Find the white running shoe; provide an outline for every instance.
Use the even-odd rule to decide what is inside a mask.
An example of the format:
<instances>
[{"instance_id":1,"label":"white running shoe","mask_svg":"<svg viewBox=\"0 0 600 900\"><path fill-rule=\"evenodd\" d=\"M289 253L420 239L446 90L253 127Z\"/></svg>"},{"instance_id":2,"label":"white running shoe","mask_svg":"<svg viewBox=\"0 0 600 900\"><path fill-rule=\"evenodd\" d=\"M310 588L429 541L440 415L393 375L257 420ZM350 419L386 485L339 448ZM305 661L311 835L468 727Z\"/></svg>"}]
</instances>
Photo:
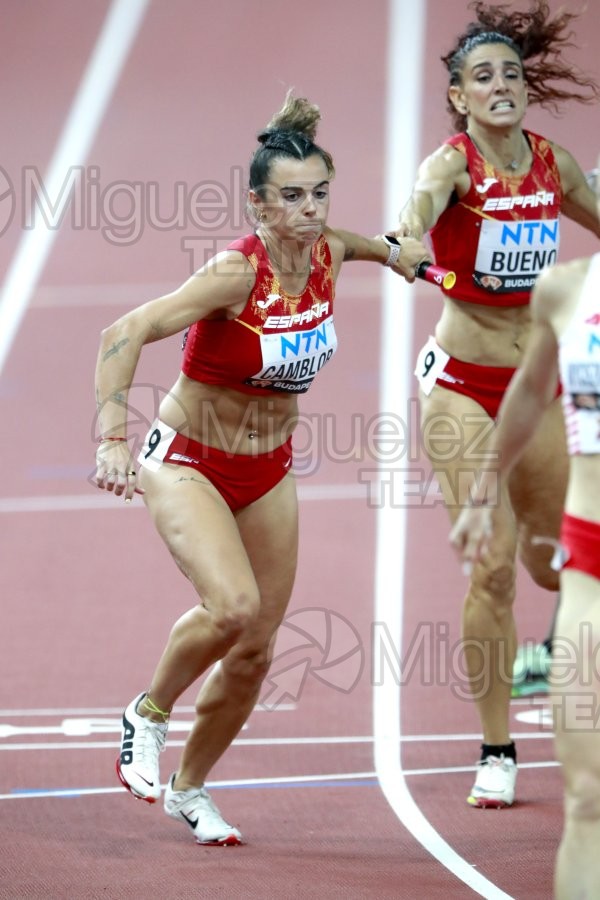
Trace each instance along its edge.
<instances>
[{"instance_id":1,"label":"white running shoe","mask_svg":"<svg viewBox=\"0 0 600 900\"><path fill-rule=\"evenodd\" d=\"M502 754L500 757L489 756L478 763L476 778L467 801L470 805L480 808L494 808L498 809L510 806L514 803L517 768L515 760Z\"/></svg>"},{"instance_id":2,"label":"white running shoe","mask_svg":"<svg viewBox=\"0 0 600 900\"><path fill-rule=\"evenodd\" d=\"M528 680L539 679L545 679L549 676L552 659L551 653L546 644L527 644L523 645L518 648L513 668L513 684L518 685Z\"/></svg>"},{"instance_id":3,"label":"white running shoe","mask_svg":"<svg viewBox=\"0 0 600 900\"><path fill-rule=\"evenodd\" d=\"M228 846L243 844L243 839L239 830L225 821L204 787L194 788L184 791L173 791L173 784L176 776L175 772L169 780L165 790L164 803L165 812L170 816L187 824L192 831L197 843L204 845Z\"/></svg>"},{"instance_id":4,"label":"white running shoe","mask_svg":"<svg viewBox=\"0 0 600 900\"><path fill-rule=\"evenodd\" d=\"M160 752L164 749L168 725L154 722L147 718L140 716L137 712L138 705L146 694L142 693L129 704L123 713L121 752L116 764L117 773L123 785L137 798L152 803L159 799L161 791L158 760Z\"/></svg>"}]
</instances>

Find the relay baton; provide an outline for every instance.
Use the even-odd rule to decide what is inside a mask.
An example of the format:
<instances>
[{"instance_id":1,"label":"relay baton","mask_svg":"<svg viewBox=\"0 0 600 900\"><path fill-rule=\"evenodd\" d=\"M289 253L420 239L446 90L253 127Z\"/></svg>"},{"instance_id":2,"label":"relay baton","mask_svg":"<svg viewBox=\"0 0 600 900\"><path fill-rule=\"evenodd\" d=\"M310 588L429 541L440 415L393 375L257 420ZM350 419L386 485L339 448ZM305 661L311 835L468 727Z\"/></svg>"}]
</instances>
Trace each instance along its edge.
<instances>
[{"instance_id":1,"label":"relay baton","mask_svg":"<svg viewBox=\"0 0 600 900\"><path fill-rule=\"evenodd\" d=\"M423 261L416 266L415 273L417 277L425 280L449 290L456 284L456 274L452 271L446 269L429 262Z\"/></svg>"}]
</instances>

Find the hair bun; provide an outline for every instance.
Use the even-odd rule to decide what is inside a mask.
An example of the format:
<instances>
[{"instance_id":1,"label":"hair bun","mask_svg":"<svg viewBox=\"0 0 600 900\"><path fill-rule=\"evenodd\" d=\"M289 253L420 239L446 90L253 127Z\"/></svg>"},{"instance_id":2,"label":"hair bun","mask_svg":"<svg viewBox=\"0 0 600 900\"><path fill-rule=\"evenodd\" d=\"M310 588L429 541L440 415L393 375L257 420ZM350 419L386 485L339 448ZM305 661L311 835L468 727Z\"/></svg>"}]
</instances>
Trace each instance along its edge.
<instances>
[{"instance_id":1,"label":"hair bun","mask_svg":"<svg viewBox=\"0 0 600 900\"><path fill-rule=\"evenodd\" d=\"M258 140L266 150L267 149L300 155L306 152L313 142L310 139L306 134L292 129L276 128L269 128L259 133Z\"/></svg>"},{"instance_id":2,"label":"hair bun","mask_svg":"<svg viewBox=\"0 0 600 900\"><path fill-rule=\"evenodd\" d=\"M273 130L267 129L258 134L257 137L258 142L264 145L268 141L269 137L273 134Z\"/></svg>"}]
</instances>

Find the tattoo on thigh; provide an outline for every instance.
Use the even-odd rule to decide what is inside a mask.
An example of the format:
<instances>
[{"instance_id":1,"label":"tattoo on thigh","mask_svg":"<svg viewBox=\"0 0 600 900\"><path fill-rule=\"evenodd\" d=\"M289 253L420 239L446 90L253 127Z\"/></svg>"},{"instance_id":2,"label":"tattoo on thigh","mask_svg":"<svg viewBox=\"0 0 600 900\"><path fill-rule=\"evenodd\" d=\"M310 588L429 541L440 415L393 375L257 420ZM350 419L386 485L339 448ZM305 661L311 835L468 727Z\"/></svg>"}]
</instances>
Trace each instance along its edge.
<instances>
[{"instance_id":1,"label":"tattoo on thigh","mask_svg":"<svg viewBox=\"0 0 600 900\"><path fill-rule=\"evenodd\" d=\"M194 475L188 476L182 476L184 475L178 477L175 481L175 483L189 482L193 482L205 485L209 482L207 480L200 477Z\"/></svg>"}]
</instances>

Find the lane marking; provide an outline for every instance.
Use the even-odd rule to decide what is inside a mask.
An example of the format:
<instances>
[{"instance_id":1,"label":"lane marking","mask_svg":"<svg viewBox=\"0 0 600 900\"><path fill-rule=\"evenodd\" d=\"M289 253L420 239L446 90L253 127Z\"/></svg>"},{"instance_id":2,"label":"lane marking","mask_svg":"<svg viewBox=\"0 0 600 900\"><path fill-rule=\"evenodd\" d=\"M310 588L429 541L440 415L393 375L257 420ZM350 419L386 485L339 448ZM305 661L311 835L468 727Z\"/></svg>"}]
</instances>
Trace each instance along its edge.
<instances>
[{"instance_id":1,"label":"lane marking","mask_svg":"<svg viewBox=\"0 0 600 900\"><path fill-rule=\"evenodd\" d=\"M6 709L0 709L0 718L17 717L32 717L71 716L110 716L115 715L122 716L123 707L113 707L87 708L52 708L30 709L26 708ZM195 713L195 706L177 705L176 714ZM282 703L277 706L277 712L295 710L298 706L294 703ZM252 712L253 717L256 713L272 712L259 705L254 708Z\"/></svg>"},{"instance_id":2,"label":"lane marking","mask_svg":"<svg viewBox=\"0 0 600 900\"><path fill-rule=\"evenodd\" d=\"M264 778L211 781L207 782L207 788L212 789L271 787L287 787L319 785L329 782L334 783L342 781L354 782L373 779L375 785L374 772L361 772L359 773L340 773L317 775L288 776ZM48 797L71 797L98 794L119 794L124 793L124 789L121 785L108 788L59 789L53 790L38 789L5 794L0 794L0 800L32 799ZM167 786L161 785L163 789Z\"/></svg>"},{"instance_id":3,"label":"lane marking","mask_svg":"<svg viewBox=\"0 0 600 900\"><path fill-rule=\"evenodd\" d=\"M142 501L127 507L117 499L100 490L95 493L91 490L89 494L34 496L0 498L0 514L44 512L60 512L98 510L113 511L124 511L129 515L135 508L146 511ZM301 502L316 502L347 500L366 500L368 496L368 488L365 484L345 483L344 484L298 485L298 497Z\"/></svg>"},{"instance_id":4,"label":"lane marking","mask_svg":"<svg viewBox=\"0 0 600 900\"><path fill-rule=\"evenodd\" d=\"M110 719L86 718L76 719L71 718L63 720L59 725L33 726L16 726L9 723L0 723L0 740L26 735L57 735L85 737L95 734L119 734L121 729L121 719ZM316 737L261 737L239 738L232 743L239 746L281 746L343 744L374 743L376 738L372 736L344 735ZM480 740L480 735L476 734L441 734L400 735L398 745L405 744L460 743ZM547 740L554 737L552 730L529 732L517 732L518 741ZM169 727L169 734L190 731L194 721L173 720ZM2 746L0 743L0 749L14 749L17 745L9 743ZM113 746L113 742L109 742L100 746ZM72 746L70 743L61 746ZM25 744L19 746L29 746Z\"/></svg>"},{"instance_id":5,"label":"lane marking","mask_svg":"<svg viewBox=\"0 0 600 900\"><path fill-rule=\"evenodd\" d=\"M386 187L384 218L385 224L397 221L399 207L409 196L418 161L420 131L418 124L423 114L421 94L427 2L416 3L411 0L390 0L389 11L390 20L388 53L386 158L384 183ZM443 839L426 818L409 791L399 752L401 729L401 690L395 679L388 678L373 690L374 755L377 776L383 792L398 818L422 846L449 871L479 894L491 900L510 897L478 872ZM383 296L380 411L388 414L395 413L401 421L410 399L414 290L404 281L387 270L383 275ZM396 638L399 649L402 645L407 519L406 504L395 503L391 501L378 507L376 522L375 621L386 622L390 634ZM394 468L394 488L403 487L407 475L402 470L403 459L395 465L386 465L385 476Z\"/></svg>"},{"instance_id":6,"label":"lane marking","mask_svg":"<svg viewBox=\"0 0 600 900\"><path fill-rule=\"evenodd\" d=\"M379 786L376 772L338 773L331 774L271 777L265 778L212 781L207 782L207 786L210 790L219 789L227 789L315 787ZM125 793L121 785L101 788L35 789L23 789L0 795L0 801L7 800L71 797ZM405 777L415 777L437 775L463 774L472 770L472 766L404 770ZM537 769L558 767L558 762L530 762L518 765L520 769ZM485 894L485 896L499 896L496 894Z\"/></svg>"},{"instance_id":7,"label":"lane marking","mask_svg":"<svg viewBox=\"0 0 600 900\"><path fill-rule=\"evenodd\" d=\"M83 165L144 17L150 0L114 0L109 11L80 83L66 122L44 178L45 189L51 201L58 197L55 214L59 217L70 197L70 191L62 191L63 204L60 199L66 173L74 166ZM0 373L8 356L57 234L57 229L46 223L38 216L34 227L26 232L21 239L7 274L0 296Z\"/></svg>"},{"instance_id":8,"label":"lane marking","mask_svg":"<svg viewBox=\"0 0 600 900\"><path fill-rule=\"evenodd\" d=\"M311 746L332 746L374 743L372 736L363 738L338 738L308 739L304 740L295 738L285 739L262 738L242 739L235 740L231 746L240 747L267 747L304 745ZM119 740L111 741L61 741L26 743L12 743L0 744L0 752L20 751L100 749L117 748L121 745ZM183 747L186 741L169 739L168 747ZM472 742L477 736L469 735L456 740ZM434 742L447 743L446 736L435 737ZM553 738L553 734L541 735L536 734L532 737L549 739ZM474 765L461 767L460 771L473 771ZM529 738L525 735L518 735L521 741L525 741ZM552 761L546 764L559 766L558 762ZM409 739L402 739L401 743L409 743ZM519 762L519 770L524 767L524 763ZM418 739L413 743L420 743Z\"/></svg>"}]
</instances>

